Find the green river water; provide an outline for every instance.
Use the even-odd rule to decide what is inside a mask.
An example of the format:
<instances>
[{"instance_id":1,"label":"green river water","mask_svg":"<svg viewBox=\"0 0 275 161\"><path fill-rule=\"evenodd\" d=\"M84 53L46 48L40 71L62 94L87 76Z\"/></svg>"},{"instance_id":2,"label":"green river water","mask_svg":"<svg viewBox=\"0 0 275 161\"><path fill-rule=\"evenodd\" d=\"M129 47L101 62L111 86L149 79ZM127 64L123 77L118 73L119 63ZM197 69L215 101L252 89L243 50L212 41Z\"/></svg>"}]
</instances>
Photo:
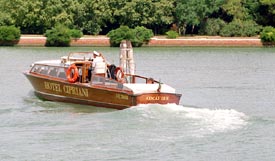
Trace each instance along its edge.
<instances>
[{"instance_id":1,"label":"green river water","mask_svg":"<svg viewBox=\"0 0 275 161\"><path fill-rule=\"evenodd\" d=\"M134 49L137 74L149 76L173 86L177 92L182 94L180 105L142 105L121 111L73 104L43 101L34 96L32 86L21 72L29 69L30 65L35 61L59 58L69 52L76 51L90 51L97 50L103 53L108 60L112 63L118 64L119 48L99 47L82 47L56 48L34 47L0 47L1 90L0 105L0 160L6 161L54 161L82 161L119 160L132 161L151 160L172 161L176 160L197 161L218 161L223 160L246 161L271 161L275 159L275 49L271 48L189 47L146 47Z\"/></svg>"}]
</instances>

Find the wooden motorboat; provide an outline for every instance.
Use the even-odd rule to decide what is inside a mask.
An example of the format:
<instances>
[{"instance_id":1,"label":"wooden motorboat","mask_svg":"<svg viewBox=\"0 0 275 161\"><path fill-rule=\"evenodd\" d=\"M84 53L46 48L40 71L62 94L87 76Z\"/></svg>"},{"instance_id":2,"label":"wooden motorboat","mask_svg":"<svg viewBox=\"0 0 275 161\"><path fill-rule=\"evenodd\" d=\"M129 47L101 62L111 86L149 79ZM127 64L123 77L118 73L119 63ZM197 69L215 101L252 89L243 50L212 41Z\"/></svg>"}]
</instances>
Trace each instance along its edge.
<instances>
[{"instance_id":1,"label":"wooden motorboat","mask_svg":"<svg viewBox=\"0 0 275 161\"><path fill-rule=\"evenodd\" d=\"M105 59L101 62L93 63L99 52L77 52L71 53L67 56L64 56L57 60L39 61L34 63L29 71L24 72L24 73L32 85L37 96L45 100L66 102L103 107L118 109L123 109L142 104L179 104L181 94L176 93L175 89L166 84L160 82L153 79L135 74L133 55L133 50L129 42L124 41L121 43L120 64L117 68L114 64L109 64Z\"/></svg>"}]
</instances>

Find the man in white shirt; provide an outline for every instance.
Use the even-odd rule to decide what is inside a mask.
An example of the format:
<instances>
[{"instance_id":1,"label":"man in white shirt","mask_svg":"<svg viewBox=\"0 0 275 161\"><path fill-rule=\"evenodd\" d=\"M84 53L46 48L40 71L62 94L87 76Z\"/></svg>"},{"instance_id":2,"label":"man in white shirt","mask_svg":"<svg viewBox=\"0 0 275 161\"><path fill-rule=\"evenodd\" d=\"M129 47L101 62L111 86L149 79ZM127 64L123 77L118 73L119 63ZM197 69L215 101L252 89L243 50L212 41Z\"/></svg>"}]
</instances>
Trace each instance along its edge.
<instances>
[{"instance_id":1,"label":"man in white shirt","mask_svg":"<svg viewBox=\"0 0 275 161\"><path fill-rule=\"evenodd\" d=\"M103 55L97 52L98 51L93 51L93 55L94 57L92 65L93 69L94 67L95 69L96 63L101 62L99 63L104 62L104 60L102 56Z\"/></svg>"},{"instance_id":2,"label":"man in white shirt","mask_svg":"<svg viewBox=\"0 0 275 161\"><path fill-rule=\"evenodd\" d=\"M98 51L93 51L93 59L90 61L92 61L91 66L88 71L88 79L90 82L92 74L96 67L96 64L104 63L105 61L101 53L96 52Z\"/></svg>"}]
</instances>

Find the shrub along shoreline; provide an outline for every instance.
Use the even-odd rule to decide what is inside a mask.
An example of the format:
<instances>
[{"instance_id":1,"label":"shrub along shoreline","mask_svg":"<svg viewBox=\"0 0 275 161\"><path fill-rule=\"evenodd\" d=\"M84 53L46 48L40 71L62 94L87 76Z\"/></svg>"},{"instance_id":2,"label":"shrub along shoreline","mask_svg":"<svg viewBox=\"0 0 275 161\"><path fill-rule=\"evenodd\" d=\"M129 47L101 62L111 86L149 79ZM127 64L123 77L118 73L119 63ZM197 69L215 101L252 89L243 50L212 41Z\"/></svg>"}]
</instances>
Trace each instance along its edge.
<instances>
[{"instance_id":1,"label":"shrub along shoreline","mask_svg":"<svg viewBox=\"0 0 275 161\"><path fill-rule=\"evenodd\" d=\"M97 36L84 36L81 30L72 29L60 24L47 31L44 35L21 35L20 29L13 26L0 26L0 46L12 46L16 45L23 46L89 46L118 46L122 40L131 40L133 47L150 46L264 46L274 46L275 42L275 28L271 27L265 27L259 36L249 37L232 37L210 36L190 36L178 37L177 33L174 31L167 32L165 36L154 36L153 31L142 26L138 26L134 28L130 28L126 26L121 26L118 28L109 32L107 35Z\"/></svg>"},{"instance_id":2,"label":"shrub along shoreline","mask_svg":"<svg viewBox=\"0 0 275 161\"><path fill-rule=\"evenodd\" d=\"M167 36L154 36L149 40L148 44L144 44L143 46L147 46L151 47L158 46L214 46L230 46L235 47L233 46L240 47L259 47L263 46L261 40L258 36L256 37L231 37L209 36L197 36L179 37L175 39L169 39L165 37ZM79 38L71 39L70 47L71 46L77 46L81 47L81 46L85 47L94 46L104 46L109 47L110 45L109 37L102 35L94 36L84 35L83 37ZM19 42L15 45L18 46L45 46L46 44L46 37L42 35L21 35Z\"/></svg>"}]
</instances>

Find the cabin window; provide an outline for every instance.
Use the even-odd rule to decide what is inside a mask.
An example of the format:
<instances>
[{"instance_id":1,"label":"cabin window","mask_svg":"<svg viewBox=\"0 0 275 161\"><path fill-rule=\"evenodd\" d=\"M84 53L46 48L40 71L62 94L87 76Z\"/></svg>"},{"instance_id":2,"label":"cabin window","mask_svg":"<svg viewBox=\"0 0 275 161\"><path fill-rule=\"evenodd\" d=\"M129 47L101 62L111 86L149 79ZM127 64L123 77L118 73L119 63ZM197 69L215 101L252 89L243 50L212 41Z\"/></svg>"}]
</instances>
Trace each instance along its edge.
<instances>
[{"instance_id":1,"label":"cabin window","mask_svg":"<svg viewBox=\"0 0 275 161\"><path fill-rule=\"evenodd\" d=\"M44 65L37 64L32 68L31 72L40 74L54 77L63 79L67 79L66 78L65 68L63 67L55 67Z\"/></svg>"},{"instance_id":2,"label":"cabin window","mask_svg":"<svg viewBox=\"0 0 275 161\"><path fill-rule=\"evenodd\" d=\"M66 75L65 70L64 68L58 68L58 75L57 75L59 78L66 79Z\"/></svg>"},{"instance_id":3,"label":"cabin window","mask_svg":"<svg viewBox=\"0 0 275 161\"><path fill-rule=\"evenodd\" d=\"M58 69L55 67L49 67L49 75L55 77L57 77Z\"/></svg>"},{"instance_id":4,"label":"cabin window","mask_svg":"<svg viewBox=\"0 0 275 161\"><path fill-rule=\"evenodd\" d=\"M41 69L40 74L47 75L48 75L48 66L42 66Z\"/></svg>"},{"instance_id":5,"label":"cabin window","mask_svg":"<svg viewBox=\"0 0 275 161\"><path fill-rule=\"evenodd\" d=\"M41 69L41 66L40 65L36 65L32 68L31 72L38 73L40 73Z\"/></svg>"}]
</instances>

